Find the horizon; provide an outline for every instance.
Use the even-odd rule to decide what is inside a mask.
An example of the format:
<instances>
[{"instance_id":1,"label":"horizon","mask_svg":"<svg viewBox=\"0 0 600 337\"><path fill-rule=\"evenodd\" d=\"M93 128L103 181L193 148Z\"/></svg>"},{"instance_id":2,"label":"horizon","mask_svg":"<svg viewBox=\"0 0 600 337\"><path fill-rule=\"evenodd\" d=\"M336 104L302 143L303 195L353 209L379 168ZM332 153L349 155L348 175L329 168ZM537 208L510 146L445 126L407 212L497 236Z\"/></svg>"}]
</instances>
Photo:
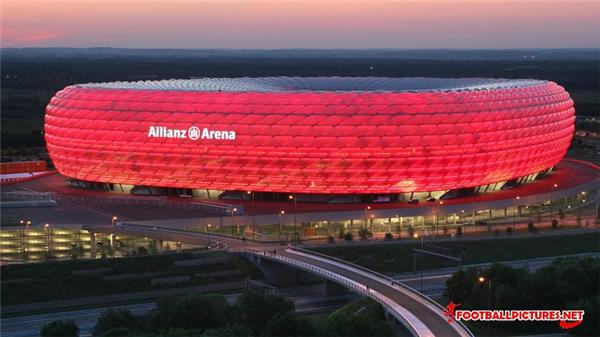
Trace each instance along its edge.
<instances>
[{"instance_id":1,"label":"horizon","mask_svg":"<svg viewBox=\"0 0 600 337\"><path fill-rule=\"evenodd\" d=\"M240 0L227 2L217 1L178 1L174 3L130 0L119 2L93 0L83 1L62 1L9 0L4 2L2 14L2 47L62 47L87 48L102 47L148 49L430 49L527 49L600 48L600 2L581 0L566 3L550 0L541 0L521 2L516 0L479 2L466 0L452 1L349 1L327 0L321 2L309 1Z\"/></svg>"}]
</instances>

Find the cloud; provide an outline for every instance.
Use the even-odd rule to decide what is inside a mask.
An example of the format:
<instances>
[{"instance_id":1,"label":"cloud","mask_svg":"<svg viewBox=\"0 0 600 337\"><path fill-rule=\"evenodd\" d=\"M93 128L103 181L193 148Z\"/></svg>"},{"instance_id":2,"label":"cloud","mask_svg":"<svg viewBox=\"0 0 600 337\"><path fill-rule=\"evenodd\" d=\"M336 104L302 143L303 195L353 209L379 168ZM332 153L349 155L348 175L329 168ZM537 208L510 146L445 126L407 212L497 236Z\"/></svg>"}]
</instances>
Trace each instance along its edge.
<instances>
[{"instance_id":1,"label":"cloud","mask_svg":"<svg viewBox=\"0 0 600 337\"><path fill-rule=\"evenodd\" d=\"M4 27L2 30L2 45L9 46L16 45L20 46L32 44L37 44L45 42L50 42L62 38L66 36L65 32L47 30L34 28L12 28Z\"/></svg>"}]
</instances>

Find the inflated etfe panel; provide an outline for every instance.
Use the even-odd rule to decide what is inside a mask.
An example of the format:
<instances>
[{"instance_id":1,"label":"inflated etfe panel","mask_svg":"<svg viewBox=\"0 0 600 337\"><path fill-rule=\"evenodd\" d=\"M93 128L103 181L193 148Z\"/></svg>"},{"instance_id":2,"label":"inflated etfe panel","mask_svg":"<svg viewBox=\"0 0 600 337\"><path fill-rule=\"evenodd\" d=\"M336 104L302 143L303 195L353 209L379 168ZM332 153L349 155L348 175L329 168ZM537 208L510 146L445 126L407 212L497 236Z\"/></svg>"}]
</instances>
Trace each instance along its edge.
<instances>
[{"instance_id":1,"label":"inflated etfe panel","mask_svg":"<svg viewBox=\"0 0 600 337\"><path fill-rule=\"evenodd\" d=\"M560 161L569 146L574 129L574 107L568 93L554 82L534 80L394 78L275 78L200 79L86 84L69 86L55 95L46 109L45 135L49 153L58 171L66 176L89 181L168 187L308 193L377 193L445 190L489 184L543 171Z\"/></svg>"}]
</instances>

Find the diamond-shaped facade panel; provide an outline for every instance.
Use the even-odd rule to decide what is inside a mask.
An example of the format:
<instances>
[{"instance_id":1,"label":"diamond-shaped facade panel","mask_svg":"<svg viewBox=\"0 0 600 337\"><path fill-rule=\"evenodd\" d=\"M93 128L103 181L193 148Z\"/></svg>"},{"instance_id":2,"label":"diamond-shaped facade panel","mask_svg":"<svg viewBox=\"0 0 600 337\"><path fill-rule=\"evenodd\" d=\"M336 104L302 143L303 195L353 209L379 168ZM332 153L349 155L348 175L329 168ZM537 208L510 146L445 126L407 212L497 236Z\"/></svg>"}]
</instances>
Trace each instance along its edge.
<instances>
[{"instance_id":1,"label":"diamond-shaped facade panel","mask_svg":"<svg viewBox=\"0 0 600 337\"><path fill-rule=\"evenodd\" d=\"M395 193L417 191L436 191L490 184L540 172L558 163L567 152L574 130L574 109L569 94L554 82L535 80L391 78L278 78L207 79L99 83L69 86L55 95L46 109L45 135L49 153L58 171L65 176L88 181L169 187L309 193Z\"/></svg>"}]
</instances>

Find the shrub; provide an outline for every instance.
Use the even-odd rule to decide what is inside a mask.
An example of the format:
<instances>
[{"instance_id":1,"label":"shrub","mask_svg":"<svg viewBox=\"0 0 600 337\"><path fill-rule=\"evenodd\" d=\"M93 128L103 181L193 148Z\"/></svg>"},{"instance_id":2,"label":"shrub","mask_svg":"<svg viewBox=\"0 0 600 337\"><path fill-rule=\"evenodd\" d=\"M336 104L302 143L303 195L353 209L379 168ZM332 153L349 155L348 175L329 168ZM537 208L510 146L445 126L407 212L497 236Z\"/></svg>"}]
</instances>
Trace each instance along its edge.
<instances>
[{"instance_id":1,"label":"shrub","mask_svg":"<svg viewBox=\"0 0 600 337\"><path fill-rule=\"evenodd\" d=\"M512 235L514 233L514 229L510 226L505 229L507 230L505 230L507 235Z\"/></svg>"},{"instance_id":2,"label":"shrub","mask_svg":"<svg viewBox=\"0 0 600 337\"><path fill-rule=\"evenodd\" d=\"M112 308L103 312L98 319L96 324L93 329L92 334L94 336L102 336L106 333L115 328L120 328L124 329L133 330L137 329L139 325L137 319L129 310L121 309L112 309Z\"/></svg>"},{"instance_id":3,"label":"shrub","mask_svg":"<svg viewBox=\"0 0 600 337\"><path fill-rule=\"evenodd\" d=\"M330 243L334 243L335 241L334 237L331 235L330 234L327 238L327 242Z\"/></svg>"},{"instance_id":4,"label":"shrub","mask_svg":"<svg viewBox=\"0 0 600 337\"><path fill-rule=\"evenodd\" d=\"M239 297L236 304L238 317L233 320L249 326L250 326L255 333L260 334L265 331L268 322L277 314L283 315L293 313L294 309L294 303L288 299L280 296L258 294L251 292L246 292Z\"/></svg>"},{"instance_id":5,"label":"shrub","mask_svg":"<svg viewBox=\"0 0 600 337\"><path fill-rule=\"evenodd\" d=\"M387 232L386 234L385 232L385 239L388 240L392 240L393 238L393 237L392 233Z\"/></svg>"},{"instance_id":6,"label":"shrub","mask_svg":"<svg viewBox=\"0 0 600 337\"><path fill-rule=\"evenodd\" d=\"M558 221L556 219L552 219L551 225L552 227L552 229L557 229L558 225Z\"/></svg>"},{"instance_id":7,"label":"shrub","mask_svg":"<svg viewBox=\"0 0 600 337\"><path fill-rule=\"evenodd\" d=\"M344 240L347 241L352 241L353 239L353 233L349 231L344 234Z\"/></svg>"},{"instance_id":8,"label":"shrub","mask_svg":"<svg viewBox=\"0 0 600 337\"><path fill-rule=\"evenodd\" d=\"M345 235L344 229L342 228L340 228L338 232L338 239L343 239Z\"/></svg>"},{"instance_id":9,"label":"shrub","mask_svg":"<svg viewBox=\"0 0 600 337\"><path fill-rule=\"evenodd\" d=\"M411 225L409 225L407 230L410 238L411 238L414 236L415 230L414 232L414 227Z\"/></svg>"},{"instance_id":10,"label":"shrub","mask_svg":"<svg viewBox=\"0 0 600 337\"><path fill-rule=\"evenodd\" d=\"M59 320L57 321L53 321L44 325L40 332L41 337L79 337L79 329L73 320Z\"/></svg>"},{"instance_id":11,"label":"shrub","mask_svg":"<svg viewBox=\"0 0 600 337\"><path fill-rule=\"evenodd\" d=\"M366 240L372 237L372 232L370 232L366 227L365 229L364 227L359 230L358 234L361 239L362 240Z\"/></svg>"}]
</instances>

